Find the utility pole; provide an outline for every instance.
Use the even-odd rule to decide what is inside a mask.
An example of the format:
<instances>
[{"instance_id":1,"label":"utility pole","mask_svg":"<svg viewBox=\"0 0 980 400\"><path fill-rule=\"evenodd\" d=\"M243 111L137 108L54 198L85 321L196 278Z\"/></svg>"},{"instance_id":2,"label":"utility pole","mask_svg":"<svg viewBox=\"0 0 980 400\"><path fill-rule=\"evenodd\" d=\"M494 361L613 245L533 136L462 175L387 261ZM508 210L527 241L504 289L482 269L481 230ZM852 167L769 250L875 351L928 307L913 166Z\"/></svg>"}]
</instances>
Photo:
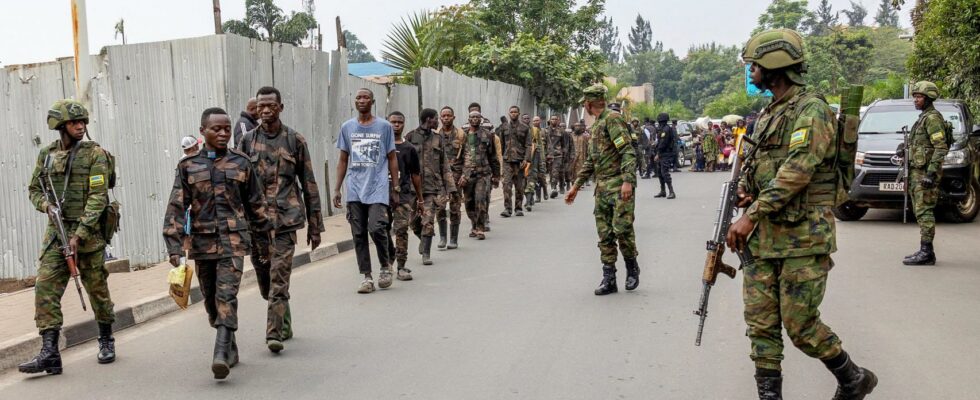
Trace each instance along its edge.
<instances>
[{"instance_id":1,"label":"utility pole","mask_svg":"<svg viewBox=\"0 0 980 400\"><path fill-rule=\"evenodd\" d=\"M338 15L336 18L336 30L337 36L338 50L343 48L347 48L346 38L344 37L340 18Z\"/></svg>"},{"instance_id":2,"label":"utility pole","mask_svg":"<svg viewBox=\"0 0 980 400\"><path fill-rule=\"evenodd\" d=\"M86 107L90 108L90 103L88 97L88 92L89 82L93 75L88 45L86 0L71 0L71 11L73 30L73 37L75 76L75 99L82 102Z\"/></svg>"},{"instance_id":3,"label":"utility pole","mask_svg":"<svg viewBox=\"0 0 980 400\"><path fill-rule=\"evenodd\" d=\"M223 34L221 16L220 0L213 0L213 9L215 30L215 34Z\"/></svg>"}]
</instances>

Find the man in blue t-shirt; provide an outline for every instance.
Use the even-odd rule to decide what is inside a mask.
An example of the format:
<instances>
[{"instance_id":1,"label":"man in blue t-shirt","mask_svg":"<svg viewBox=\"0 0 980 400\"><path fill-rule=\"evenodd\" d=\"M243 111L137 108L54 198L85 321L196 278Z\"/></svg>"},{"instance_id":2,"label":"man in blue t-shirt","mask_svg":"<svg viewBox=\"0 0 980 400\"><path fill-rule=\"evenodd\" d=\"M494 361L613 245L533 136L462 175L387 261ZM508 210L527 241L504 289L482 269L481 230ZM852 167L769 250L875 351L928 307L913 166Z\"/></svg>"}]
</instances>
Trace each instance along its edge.
<instances>
[{"instance_id":1,"label":"man in blue t-shirt","mask_svg":"<svg viewBox=\"0 0 980 400\"><path fill-rule=\"evenodd\" d=\"M379 285L383 288L390 286L392 277L390 258L388 252L388 234L389 175L397 178L398 173L393 130L388 122L373 115L372 110L375 100L372 90L364 88L358 90L353 104L360 115L342 124L337 144L340 154L333 200L334 208L342 207L342 186L346 178L347 218L351 226L358 267L364 278L357 293L370 293L374 291L368 236L374 241L381 267Z\"/></svg>"}]
</instances>

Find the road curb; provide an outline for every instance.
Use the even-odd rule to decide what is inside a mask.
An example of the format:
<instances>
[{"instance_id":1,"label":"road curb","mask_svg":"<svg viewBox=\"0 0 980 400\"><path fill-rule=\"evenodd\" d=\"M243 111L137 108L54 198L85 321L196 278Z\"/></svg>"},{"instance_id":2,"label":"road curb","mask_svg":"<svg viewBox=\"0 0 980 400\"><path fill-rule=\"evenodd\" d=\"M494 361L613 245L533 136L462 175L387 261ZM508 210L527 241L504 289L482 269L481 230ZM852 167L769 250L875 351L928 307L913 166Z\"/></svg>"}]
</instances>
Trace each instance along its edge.
<instances>
[{"instance_id":1,"label":"road curb","mask_svg":"<svg viewBox=\"0 0 980 400\"><path fill-rule=\"evenodd\" d=\"M114 332L147 322L180 310L167 293L160 295L147 297L138 301L136 305L115 310L116 321L113 326ZM23 335L0 343L0 372L16 367L20 363L28 360L37 353L41 344L40 337L35 333ZM335 243L325 243L314 251L304 250L294 255L293 262L294 269L353 250L353 239L348 239ZM98 338L98 325L93 319L84 322L62 327L62 340L59 344L62 349L75 346ZM256 284L254 269L249 269L242 275L241 289ZM203 298L195 280L190 297L189 304L199 303Z\"/></svg>"}]
</instances>

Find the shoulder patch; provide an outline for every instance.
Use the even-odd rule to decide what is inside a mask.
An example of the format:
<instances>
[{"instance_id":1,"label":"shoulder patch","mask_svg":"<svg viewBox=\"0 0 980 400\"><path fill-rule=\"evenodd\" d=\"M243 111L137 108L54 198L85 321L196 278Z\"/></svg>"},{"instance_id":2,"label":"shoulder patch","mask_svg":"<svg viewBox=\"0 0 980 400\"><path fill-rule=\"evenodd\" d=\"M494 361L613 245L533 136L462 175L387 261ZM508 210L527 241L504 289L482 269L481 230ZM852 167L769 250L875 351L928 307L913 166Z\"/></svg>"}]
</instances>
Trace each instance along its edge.
<instances>
[{"instance_id":1,"label":"shoulder patch","mask_svg":"<svg viewBox=\"0 0 980 400\"><path fill-rule=\"evenodd\" d=\"M617 136L613 141L613 143L617 149L618 149L622 147L626 144L624 139L623 136Z\"/></svg>"},{"instance_id":2,"label":"shoulder patch","mask_svg":"<svg viewBox=\"0 0 980 400\"><path fill-rule=\"evenodd\" d=\"M803 145L807 143L808 135L808 129L802 128L792 132L789 147L791 149Z\"/></svg>"},{"instance_id":3,"label":"shoulder patch","mask_svg":"<svg viewBox=\"0 0 980 400\"><path fill-rule=\"evenodd\" d=\"M945 142L945 134L942 130L938 132L932 133L930 136L931 142L936 143Z\"/></svg>"},{"instance_id":4,"label":"shoulder patch","mask_svg":"<svg viewBox=\"0 0 980 400\"><path fill-rule=\"evenodd\" d=\"M105 183L104 175L93 175L95 176L90 176L89 181L89 187L91 188L103 186Z\"/></svg>"}]
</instances>

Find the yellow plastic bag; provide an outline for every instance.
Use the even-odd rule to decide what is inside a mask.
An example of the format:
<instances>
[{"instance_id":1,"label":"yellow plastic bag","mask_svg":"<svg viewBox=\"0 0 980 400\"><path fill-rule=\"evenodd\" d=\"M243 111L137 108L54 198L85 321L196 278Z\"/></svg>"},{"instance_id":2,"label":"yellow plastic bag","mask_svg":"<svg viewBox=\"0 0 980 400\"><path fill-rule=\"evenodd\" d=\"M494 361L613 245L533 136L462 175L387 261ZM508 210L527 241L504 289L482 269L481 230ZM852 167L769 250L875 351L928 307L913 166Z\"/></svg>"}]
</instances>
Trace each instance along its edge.
<instances>
[{"instance_id":1,"label":"yellow plastic bag","mask_svg":"<svg viewBox=\"0 0 980 400\"><path fill-rule=\"evenodd\" d=\"M181 309L186 309L188 306L191 287L191 282L193 275L193 270L186 265L182 257L180 266L171 269L168 274L168 282L170 286L170 295Z\"/></svg>"}]
</instances>

